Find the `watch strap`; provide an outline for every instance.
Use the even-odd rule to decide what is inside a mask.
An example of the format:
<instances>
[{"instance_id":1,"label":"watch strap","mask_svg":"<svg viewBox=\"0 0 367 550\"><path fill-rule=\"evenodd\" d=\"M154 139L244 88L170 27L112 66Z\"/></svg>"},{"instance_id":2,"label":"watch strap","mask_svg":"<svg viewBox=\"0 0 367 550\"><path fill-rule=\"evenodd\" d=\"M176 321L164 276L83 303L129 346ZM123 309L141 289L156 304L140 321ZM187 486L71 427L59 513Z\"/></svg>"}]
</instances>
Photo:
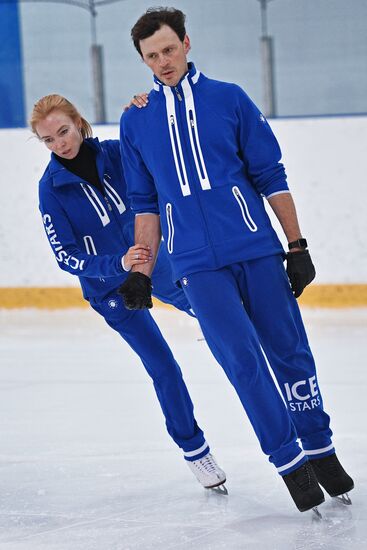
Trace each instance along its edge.
<instances>
[{"instance_id":1,"label":"watch strap","mask_svg":"<svg viewBox=\"0 0 367 550\"><path fill-rule=\"evenodd\" d=\"M307 241L305 238L302 238L298 239L289 243L288 244L288 249L291 250L295 248L299 248L306 249L308 246Z\"/></svg>"}]
</instances>

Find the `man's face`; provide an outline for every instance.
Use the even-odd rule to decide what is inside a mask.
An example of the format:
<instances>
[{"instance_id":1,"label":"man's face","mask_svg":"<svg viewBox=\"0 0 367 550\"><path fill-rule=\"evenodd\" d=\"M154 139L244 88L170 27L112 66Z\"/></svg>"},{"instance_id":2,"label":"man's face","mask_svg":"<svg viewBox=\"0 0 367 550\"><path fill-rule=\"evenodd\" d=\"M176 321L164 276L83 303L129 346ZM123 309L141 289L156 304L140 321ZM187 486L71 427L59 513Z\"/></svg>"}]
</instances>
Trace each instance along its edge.
<instances>
[{"instance_id":1,"label":"man's face","mask_svg":"<svg viewBox=\"0 0 367 550\"><path fill-rule=\"evenodd\" d=\"M146 64L153 72L165 85L172 86L176 86L182 77L187 71L187 60L186 56L190 48L190 41L188 36L186 35L182 43L177 35L168 25L164 25L151 36L140 41L140 47L143 59Z\"/></svg>"}]
</instances>

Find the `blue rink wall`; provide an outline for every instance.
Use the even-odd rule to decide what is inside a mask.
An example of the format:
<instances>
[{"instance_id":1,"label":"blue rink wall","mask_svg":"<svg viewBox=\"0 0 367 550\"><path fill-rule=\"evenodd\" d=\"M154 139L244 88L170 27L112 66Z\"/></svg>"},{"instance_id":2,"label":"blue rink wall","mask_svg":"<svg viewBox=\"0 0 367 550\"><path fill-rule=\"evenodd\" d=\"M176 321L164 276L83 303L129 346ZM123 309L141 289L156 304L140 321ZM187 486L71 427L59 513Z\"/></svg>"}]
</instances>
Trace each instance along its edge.
<instances>
[{"instance_id":1,"label":"blue rink wall","mask_svg":"<svg viewBox=\"0 0 367 550\"><path fill-rule=\"evenodd\" d=\"M26 122L25 119L24 96L23 76L21 42L20 32L19 9L18 2L14 0L11 2L0 2L0 35L1 39L0 54L0 128L10 128L24 126Z\"/></svg>"},{"instance_id":2,"label":"blue rink wall","mask_svg":"<svg viewBox=\"0 0 367 550\"><path fill-rule=\"evenodd\" d=\"M270 123L281 145L290 187L296 202L302 231L308 240L317 275L315 281L304 293L303 303L318 306L367 306L366 202L367 194L364 160L367 148L367 116L348 117L273 119ZM49 151L26 129L0 130L1 170L1 189L4 205L0 219L0 307L24 307L33 306L54 308L81 305L82 301L77 278L60 270L46 240L38 208L38 182L49 160ZM94 134L101 139L118 138L118 125L94 127ZM285 247L286 243L278 223L269 211Z\"/></svg>"}]
</instances>

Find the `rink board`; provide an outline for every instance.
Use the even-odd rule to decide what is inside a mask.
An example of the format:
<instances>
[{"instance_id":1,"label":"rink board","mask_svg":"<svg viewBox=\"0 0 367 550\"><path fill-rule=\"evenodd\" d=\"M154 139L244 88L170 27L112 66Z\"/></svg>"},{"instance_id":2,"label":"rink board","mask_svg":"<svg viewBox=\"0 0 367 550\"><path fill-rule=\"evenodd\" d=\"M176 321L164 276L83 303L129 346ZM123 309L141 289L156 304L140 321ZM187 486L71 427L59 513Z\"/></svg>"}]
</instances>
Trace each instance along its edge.
<instances>
[{"instance_id":1,"label":"rink board","mask_svg":"<svg viewBox=\"0 0 367 550\"><path fill-rule=\"evenodd\" d=\"M87 307L88 303L83 299L80 288L74 287L65 288L61 287L32 287L16 288L9 287L5 288L0 288L0 308L11 309L32 307L42 309L63 309L79 307ZM299 300L300 306L332 308L367 307L367 285L361 284L352 284L328 285L312 285L306 289ZM163 303L157 299L154 300L155 305L159 307L172 307Z\"/></svg>"}]
</instances>

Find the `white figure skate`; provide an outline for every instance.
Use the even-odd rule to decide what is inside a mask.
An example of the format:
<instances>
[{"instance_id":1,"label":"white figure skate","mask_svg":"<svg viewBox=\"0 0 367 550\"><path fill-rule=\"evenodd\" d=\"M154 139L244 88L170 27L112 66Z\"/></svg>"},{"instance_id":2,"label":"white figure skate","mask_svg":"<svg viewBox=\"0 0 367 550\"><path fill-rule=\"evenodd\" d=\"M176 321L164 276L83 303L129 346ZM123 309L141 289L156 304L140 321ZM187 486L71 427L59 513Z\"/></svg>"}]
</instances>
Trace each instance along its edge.
<instances>
[{"instance_id":1,"label":"white figure skate","mask_svg":"<svg viewBox=\"0 0 367 550\"><path fill-rule=\"evenodd\" d=\"M190 469L204 488L208 489L212 489L221 494L229 494L224 484L226 481L226 473L219 467L211 453L209 453L196 461L186 461Z\"/></svg>"}]
</instances>

